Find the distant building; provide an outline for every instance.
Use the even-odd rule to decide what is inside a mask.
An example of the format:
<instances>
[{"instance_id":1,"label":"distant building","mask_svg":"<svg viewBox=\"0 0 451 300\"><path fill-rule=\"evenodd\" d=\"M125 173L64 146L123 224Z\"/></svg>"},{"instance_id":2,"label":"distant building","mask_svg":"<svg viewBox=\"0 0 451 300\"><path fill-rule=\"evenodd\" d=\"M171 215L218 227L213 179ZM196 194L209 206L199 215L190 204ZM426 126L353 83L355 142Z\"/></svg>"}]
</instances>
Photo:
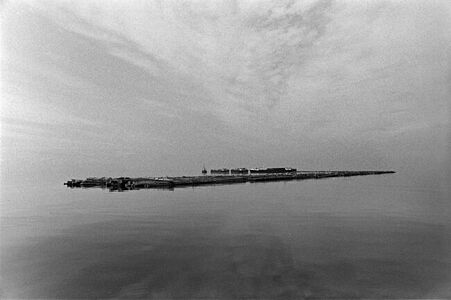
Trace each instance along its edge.
<instances>
[{"instance_id":1,"label":"distant building","mask_svg":"<svg viewBox=\"0 0 451 300\"><path fill-rule=\"evenodd\" d=\"M234 168L236 169L231 169L231 173L234 174L248 174L249 170L246 168Z\"/></svg>"},{"instance_id":2,"label":"distant building","mask_svg":"<svg viewBox=\"0 0 451 300\"><path fill-rule=\"evenodd\" d=\"M221 168L223 169L211 169L210 172L212 174L229 174L229 169L225 168Z\"/></svg>"}]
</instances>

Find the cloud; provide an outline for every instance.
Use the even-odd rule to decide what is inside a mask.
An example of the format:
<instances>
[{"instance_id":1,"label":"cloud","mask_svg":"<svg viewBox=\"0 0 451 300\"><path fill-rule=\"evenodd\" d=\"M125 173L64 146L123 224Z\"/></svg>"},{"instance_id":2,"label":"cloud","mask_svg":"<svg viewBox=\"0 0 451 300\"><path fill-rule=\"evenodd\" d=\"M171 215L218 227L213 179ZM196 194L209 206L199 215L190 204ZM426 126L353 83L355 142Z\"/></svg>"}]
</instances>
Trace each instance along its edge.
<instances>
[{"instance_id":1,"label":"cloud","mask_svg":"<svg viewBox=\"0 0 451 300\"><path fill-rule=\"evenodd\" d=\"M302 63L311 44L323 35L329 18L332 1L319 1L302 7L292 0L278 3L237 3L233 1L214 2L209 4L203 2L137 2L126 4L122 2L112 2L107 5L101 2L83 2L77 3L52 3L52 9L46 12L61 26L68 30L105 42L108 48L108 52L161 76L165 72L157 68L162 65L166 68L205 83L204 87L214 96L212 100L218 102L222 114L226 114L230 106L224 102L239 102L239 109L248 110L245 114L254 113L265 113L285 96L287 80Z\"/></svg>"},{"instance_id":2,"label":"cloud","mask_svg":"<svg viewBox=\"0 0 451 300\"><path fill-rule=\"evenodd\" d=\"M179 165L216 157L210 153L220 153L221 159L239 160L243 155L256 160L279 162L284 159L315 161L319 150L327 146L332 157L355 145L354 153L371 149L370 143L390 145L399 136L417 131L422 134L449 123L450 37L450 8L446 1L425 2L381 1L348 2L342 1L98 1L34 1L8 2L4 13L2 67L4 101L7 129L1 131L13 138L16 133L35 135L23 127L40 127L39 134L62 137L65 130L72 126L89 148L95 148L95 139L89 136L89 128L102 128L101 142L113 144L116 152L136 153L136 166L140 167L138 154L149 156L149 164L160 165L169 161ZM349 154L344 162L354 163ZM333 164L337 160L325 158L327 162ZM190 149L182 155L180 149Z\"/></svg>"}]
</instances>

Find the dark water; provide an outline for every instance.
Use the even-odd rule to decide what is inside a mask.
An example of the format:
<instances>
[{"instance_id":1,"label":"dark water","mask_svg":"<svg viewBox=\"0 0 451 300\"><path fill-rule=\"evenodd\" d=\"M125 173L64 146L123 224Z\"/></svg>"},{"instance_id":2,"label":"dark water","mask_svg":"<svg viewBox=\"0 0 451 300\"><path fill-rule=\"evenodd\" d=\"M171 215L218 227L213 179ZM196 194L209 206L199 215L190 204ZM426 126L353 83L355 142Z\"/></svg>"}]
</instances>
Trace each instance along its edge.
<instances>
[{"instance_id":1,"label":"dark water","mask_svg":"<svg viewBox=\"0 0 451 300\"><path fill-rule=\"evenodd\" d=\"M2 219L1 254L2 298L121 298L190 299L277 298L281 299L326 298L451 298L451 277L449 207L445 192L439 188L397 184L400 174L389 175L283 182L244 184L176 189L172 191L146 190L112 193L98 189L67 189L62 186L47 188L10 188L2 190Z\"/></svg>"}]
</instances>

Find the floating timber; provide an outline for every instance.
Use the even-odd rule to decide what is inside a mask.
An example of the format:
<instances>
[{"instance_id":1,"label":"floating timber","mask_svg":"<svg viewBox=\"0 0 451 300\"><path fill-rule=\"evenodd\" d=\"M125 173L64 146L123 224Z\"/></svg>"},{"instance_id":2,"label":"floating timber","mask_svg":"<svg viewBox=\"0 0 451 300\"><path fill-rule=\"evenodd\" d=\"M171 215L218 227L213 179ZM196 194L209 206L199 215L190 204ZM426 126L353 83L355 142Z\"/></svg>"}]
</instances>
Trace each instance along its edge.
<instances>
[{"instance_id":1,"label":"floating timber","mask_svg":"<svg viewBox=\"0 0 451 300\"><path fill-rule=\"evenodd\" d=\"M107 188L112 191L119 190L127 190L153 188L162 188L171 189L175 187L204 185L242 183L249 182L276 181L298 180L307 179L316 179L334 177L344 177L353 176L374 175L396 173L393 171L300 171L294 172L290 170L284 173L270 173L219 175L188 176L172 177L140 177L136 178L126 177L111 178L103 177L99 178L93 177L86 178L85 180L77 179L72 179L64 183L67 187L76 188L89 188L94 187Z\"/></svg>"},{"instance_id":2,"label":"floating timber","mask_svg":"<svg viewBox=\"0 0 451 300\"><path fill-rule=\"evenodd\" d=\"M254 169L250 169L250 173L268 174L281 173L290 173L297 172L297 169L293 168L262 168L264 169L256 168L252 168Z\"/></svg>"}]
</instances>

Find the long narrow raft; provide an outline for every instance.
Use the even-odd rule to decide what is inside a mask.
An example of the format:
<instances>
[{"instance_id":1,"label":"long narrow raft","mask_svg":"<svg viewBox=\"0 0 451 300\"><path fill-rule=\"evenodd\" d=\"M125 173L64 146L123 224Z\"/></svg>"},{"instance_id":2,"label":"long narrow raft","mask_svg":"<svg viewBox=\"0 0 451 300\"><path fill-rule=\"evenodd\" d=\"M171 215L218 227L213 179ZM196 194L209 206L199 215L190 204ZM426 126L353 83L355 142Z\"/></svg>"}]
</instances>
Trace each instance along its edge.
<instances>
[{"instance_id":1,"label":"long narrow raft","mask_svg":"<svg viewBox=\"0 0 451 300\"><path fill-rule=\"evenodd\" d=\"M68 181L63 184L69 187L93 187L108 188L111 190L126 190L152 188L170 188L186 186L208 185L215 184L228 184L249 182L272 181L280 181L324 178L331 177L343 177L354 176L373 175L395 173L394 171L302 171L293 173L263 174L233 175L212 175L192 176L170 177L146 177L132 178L128 177L108 178L104 177L100 178L91 177L84 180L74 179Z\"/></svg>"}]
</instances>

